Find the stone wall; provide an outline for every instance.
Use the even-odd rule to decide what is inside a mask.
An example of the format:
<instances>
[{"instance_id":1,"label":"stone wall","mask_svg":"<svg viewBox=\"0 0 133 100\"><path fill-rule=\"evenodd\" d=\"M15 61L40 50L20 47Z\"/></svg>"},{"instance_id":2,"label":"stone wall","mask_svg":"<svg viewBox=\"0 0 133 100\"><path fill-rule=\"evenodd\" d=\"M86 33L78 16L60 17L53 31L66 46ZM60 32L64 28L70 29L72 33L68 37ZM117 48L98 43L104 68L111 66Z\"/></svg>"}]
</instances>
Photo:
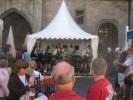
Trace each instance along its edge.
<instances>
[{"instance_id":1,"label":"stone wall","mask_svg":"<svg viewBox=\"0 0 133 100\"><path fill-rule=\"evenodd\" d=\"M108 22L113 23L118 29L118 45L121 47L123 47L125 38L124 36L125 32L125 27L128 23L128 4L127 0L65 0L66 4L67 5L71 15L75 21L75 18L76 10L84 10L85 12L84 19L84 23L82 28L86 31L92 34L97 34L99 26L103 23ZM45 28L52 20L55 16L61 4L62 0L0 0L0 18L2 18L9 13L13 11L15 11L21 15L30 23L33 33L37 32ZM133 2L132 0L131 23L132 29L133 27Z\"/></svg>"},{"instance_id":2,"label":"stone wall","mask_svg":"<svg viewBox=\"0 0 133 100\"><path fill-rule=\"evenodd\" d=\"M102 23L109 22L114 24L118 29L118 45L121 47L125 46L124 45L125 36L124 38L125 31L125 27L128 23L128 2L123 0L66 0L66 5L67 5L71 15L72 15L73 19L75 19L75 14L76 10L83 10L85 11L84 22L83 29L88 32L92 34L97 34L98 30L98 28ZM45 0L45 15L44 19L45 19L44 27L48 25L54 17L56 14L60 6L62 0Z\"/></svg>"},{"instance_id":3,"label":"stone wall","mask_svg":"<svg viewBox=\"0 0 133 100\"><path fill-rule=\"evenodd\" d=\"M0 0L0 18L2 18L6 16L8 14L12 12L16 12L23 16L30 24L33 31L33 32L37 32L41 30L42 20L42 0Z\"/></svg>"}]
</instances>

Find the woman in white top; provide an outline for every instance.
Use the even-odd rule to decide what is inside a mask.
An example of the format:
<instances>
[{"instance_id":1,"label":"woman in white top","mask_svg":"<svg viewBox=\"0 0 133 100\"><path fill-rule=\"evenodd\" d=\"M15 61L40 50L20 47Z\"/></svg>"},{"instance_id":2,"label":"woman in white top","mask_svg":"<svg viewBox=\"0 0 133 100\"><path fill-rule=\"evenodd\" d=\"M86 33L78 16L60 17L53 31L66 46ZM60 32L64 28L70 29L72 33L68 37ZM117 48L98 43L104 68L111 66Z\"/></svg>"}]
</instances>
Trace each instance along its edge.
<instances>
[{"instance_id":1,"label":"woman in white top","mask_svg":"<svg viewBox=\"0 0 133 100\"><path fill-rule=\"evenodd\" d=\"M35 75L36 79L39 79L41 81L37 83L40 83L40 84L38 84L38 86L40 86L41 84L43 84L43 77L40 72L35 70L36 69L36 62L34 60L30 61L28 69L27 69L29 74L34 74ZM37 98L35 100L48 100L48 98L43 94L42 93L38 93ZM41 87L36 87L37 89ZM37 84L36 84L37 85ZM38 91L38 90L37 90ZM40 92L40 91L39 91Z\"/></svg>"}]
</instances>

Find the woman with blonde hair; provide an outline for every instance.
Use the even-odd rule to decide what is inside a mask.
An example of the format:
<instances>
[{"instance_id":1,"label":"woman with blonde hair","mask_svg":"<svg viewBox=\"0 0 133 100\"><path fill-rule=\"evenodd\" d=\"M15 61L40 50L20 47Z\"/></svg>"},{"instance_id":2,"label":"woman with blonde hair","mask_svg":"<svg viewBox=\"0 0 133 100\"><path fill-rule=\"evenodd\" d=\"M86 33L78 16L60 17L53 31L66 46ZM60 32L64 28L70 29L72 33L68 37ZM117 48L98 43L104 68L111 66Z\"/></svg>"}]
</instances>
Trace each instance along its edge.
<instances>
[{"instance_id":1,"label":"woman with blonde hair","mask_svg":"<svg viewBox=\"0 0 133 100\"><path fill-rule=\"evenodd\" d=\"M35 70L37 65L35 64L37 63L33 60L29 62L29 66L28 69L27 69L29 74L34 74L37 79L39 76L41 81L43 78L40 72Z\"/></svg>"}]
</instances>

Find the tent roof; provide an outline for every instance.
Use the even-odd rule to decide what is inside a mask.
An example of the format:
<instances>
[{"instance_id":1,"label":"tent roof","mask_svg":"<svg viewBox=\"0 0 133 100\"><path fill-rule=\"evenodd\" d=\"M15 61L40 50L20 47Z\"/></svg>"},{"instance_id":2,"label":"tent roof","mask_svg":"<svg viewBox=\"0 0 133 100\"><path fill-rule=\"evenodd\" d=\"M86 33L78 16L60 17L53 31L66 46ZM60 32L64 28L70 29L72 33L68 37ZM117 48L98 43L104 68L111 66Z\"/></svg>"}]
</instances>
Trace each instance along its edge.
<instances>
[{"instance_id":1,"label":"tent roof","mask_svg":"<svg viewBox=\"0 0 133 100\"><path fill-rule=\"evenodd\" d=\"M30 35L32 38L41 39L91 39L95 37L97 36L95 36L83 31L74 21L71 16L64 1L64 0L63 1L59 10L55 17L49 25L43 30L34 34Z\"/></svg>"},{"instance_id":2,"label":"tent roof","mask_svg":"<svg viewBox=\"0 0 133 100\"><path fill-rule=\"evenodd\" d=\"M127 38L129 39L133 39L133 28L131 31L130 29L127 33Z\"/></svg>"}]
</instances>

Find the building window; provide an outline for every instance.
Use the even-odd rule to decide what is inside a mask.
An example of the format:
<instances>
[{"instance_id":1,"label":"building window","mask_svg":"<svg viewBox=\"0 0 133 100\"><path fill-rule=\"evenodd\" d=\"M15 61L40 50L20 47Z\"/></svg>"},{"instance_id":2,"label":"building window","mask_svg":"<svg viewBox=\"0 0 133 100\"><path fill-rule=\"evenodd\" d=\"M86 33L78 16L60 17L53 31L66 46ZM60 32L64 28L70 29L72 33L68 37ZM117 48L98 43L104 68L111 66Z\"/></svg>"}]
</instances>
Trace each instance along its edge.
<instances>
[{"instance_id":1,"label":"building window","mask_svg":"<svg viewBox=\"0 0 133 100\"><path fill-rule=\"evenodd\" d=\"M104 52L102 53L106 52L107 47L111 47L113 49L117 47L118 45L118 30L116 26L112 23L104 23L99 27L98 31L99 41L99 52Z\"/></svg>"},{"instance_id":2,"label":"building window","mask_svg":"<svg viewBox=\"0 0 133 100\"><path fill-rule=\"evenodd\" d=\"M83 24L84 18L84 11L76 11L76 20L77 24Z\"/></svg>"}]
</instances>

